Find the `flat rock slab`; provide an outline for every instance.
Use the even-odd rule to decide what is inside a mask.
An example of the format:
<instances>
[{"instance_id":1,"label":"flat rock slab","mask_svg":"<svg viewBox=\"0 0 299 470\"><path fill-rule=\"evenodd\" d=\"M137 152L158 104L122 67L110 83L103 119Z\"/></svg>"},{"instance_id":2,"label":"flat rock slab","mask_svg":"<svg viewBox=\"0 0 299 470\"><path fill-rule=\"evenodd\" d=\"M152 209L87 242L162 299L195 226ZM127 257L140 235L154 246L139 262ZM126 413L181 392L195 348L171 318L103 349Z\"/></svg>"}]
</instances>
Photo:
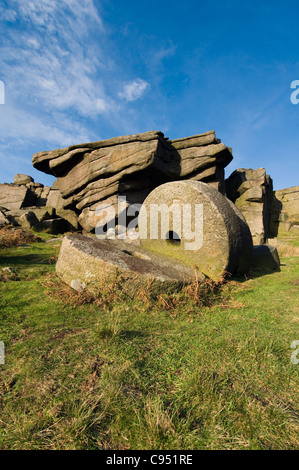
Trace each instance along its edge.
<instances>
[{"instance_id":1,"label":"flat rock slab","mask_svg":"<svg viewBox=\"0 0 299 470\"><path fill-rule=\"evenodd\" d=\"M166 255L196 269L216 281L227 274L244 274L249 271L252 253L252 240L249 228L244 218L238 209L225 197L212 187L204 183L195 181L178 181L162 185L151 192L144 202L139 217L139 231L141 244L146 250ZM169 223L165 224L167 207L169 212L168 219ZM188 221L188 213L192 214Z\"/></svg>"},{"instance_id":2,"label":"flat rock slab","mask_svg":"<svg viewBox=\"0 0 299 470\"><path fill-rule=\"evenodd\" d=\"M63 281L77 290L87 289L96 295L108 285L117 284L121 290L133 298L143 290L154 297L161 293L171 293L179 290L186 284L196 279L203 280L204 276L193 269L175 260L170 260L162 255L148 252L140 247L136 247L121 240L99 240L93 237L77 234L64 237L56 266L56 271Z\"/></svg>"}]
</instances>

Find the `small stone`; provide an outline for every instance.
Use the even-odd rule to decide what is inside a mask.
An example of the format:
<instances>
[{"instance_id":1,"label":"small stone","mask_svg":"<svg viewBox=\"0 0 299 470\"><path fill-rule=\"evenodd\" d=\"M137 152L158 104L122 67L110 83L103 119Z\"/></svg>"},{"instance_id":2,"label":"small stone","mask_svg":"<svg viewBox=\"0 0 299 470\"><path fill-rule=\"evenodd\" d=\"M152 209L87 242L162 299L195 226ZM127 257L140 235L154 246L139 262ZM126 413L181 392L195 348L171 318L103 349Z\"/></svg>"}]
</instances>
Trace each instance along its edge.
<instances>
[{"instance_id":1,"label":"small stone","mask_svg":"<svg viewBox=\"0 0 299 470\"><path fill-rule=\"evenodd\" d=\"M75 279L77 280L72 280L70 284L70 287L75 290L79 292L83 292L85 289L86 288L86 284L79 279Z\"/></svg>"},{"instance_id":2,"label":"small stone","mask_svg":"<svg viewBox=\"0 0 299 470\"><path fill-rule=\"evenodd\" d=\"M261 272L266 273L272 272L280 266L280 261L277 249L276 247L269 245L258 245L253 247L253 251L252 270Z\"/></svg>"},{"instance_id":3,"label":"small stone","mask_svg":"<svg viewBox=\"0 0 299 470\"><path fill-rule=\"evenodd\" d=\"M1 269L0 274L1 272L0 279L0 280L9 281L18 281L19 279L18 275L14 272L12 268L8 267L5 267Z\"/></svg>"}]
</instances>

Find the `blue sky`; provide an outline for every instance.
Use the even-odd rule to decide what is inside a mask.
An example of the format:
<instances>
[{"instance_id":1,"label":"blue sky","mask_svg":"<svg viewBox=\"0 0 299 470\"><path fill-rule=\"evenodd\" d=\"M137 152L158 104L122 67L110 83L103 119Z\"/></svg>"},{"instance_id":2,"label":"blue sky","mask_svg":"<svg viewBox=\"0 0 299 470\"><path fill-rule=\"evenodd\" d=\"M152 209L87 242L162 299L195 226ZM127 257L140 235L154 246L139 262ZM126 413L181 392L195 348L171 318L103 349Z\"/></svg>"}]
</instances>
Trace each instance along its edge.
<instances>
[{"instance_id":1,"label":"blue sky","mask_svg":"<svg viewBox=\"0 0 299 470\"><path fill-rule=\"evenodd\" d=\"M299 184L298 158L299 138L299 105L291 104L291 82L299 79L298 28L299 6L298 0L241 2L237 0L226 1L176 0L2 0L0 5L0 80L5 84L5 104L0 104L0 182L12 182L15 173L29 174L42 184L52 184L53 178L33 169L31 159L34 152L64 147L69 145L151 130L160 130L171 139L197 134L214 129L218 137L233 150L234 160L226 169L227 176L236 168L255 168L264 167L273 178L275 190Z\"/></svg>"}]
</instances>

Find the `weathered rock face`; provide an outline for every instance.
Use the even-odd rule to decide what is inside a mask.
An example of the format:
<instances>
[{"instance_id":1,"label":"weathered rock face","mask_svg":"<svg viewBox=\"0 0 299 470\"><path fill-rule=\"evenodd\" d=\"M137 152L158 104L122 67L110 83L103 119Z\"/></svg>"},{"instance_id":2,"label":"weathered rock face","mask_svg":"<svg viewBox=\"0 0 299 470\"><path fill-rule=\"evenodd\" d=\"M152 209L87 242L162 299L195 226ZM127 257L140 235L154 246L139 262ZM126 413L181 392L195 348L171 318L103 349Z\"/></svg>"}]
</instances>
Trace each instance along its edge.
<instances>
[{"instance_id":1,"label":"weathered rock face","mask_svg":"<svg viewBox=\"0 0 299 470\"><path fill-rule=\"evenodd\" d=\"M4 225L11 224L16 226L20 225L25 229L31 229L53 233L62 233L68 231L78 230L79 227L77 214L73 211L63 209L62 198L55 182L53 187L45 187L39 183L34 183L34 179L27 175L16 174L14 180L14 184L0 184L0 225Z\"/></svg>"},{"instance_id":2,"label":"weathered rock face","mask_svg":"<svg viewBox=\"0 0 299 470\"><path fill-rule=\"evenodd\" d=\"M250 169L239 169L233 172L226 181L226 192L227 196L240 210L243 214L250 228L254 244L257 245L263 244L268 237L270 220L270 212L273 195L273 187L272 180L266 173L264 168L254 170Z\"/></svg>"},{"instance_id":3,"label":"weathered rock face","mask_svg":"<svg viewBox=\"0 0 299 470\"><path fill-rule=\"evenodd\" d=\"M0 205L4 207L5 209L10 210L16 210L20 209L26 205L30 205L33 201L33 196L29 189L25 186L20 186L12 184L0 184Z\"/></svg>"},{"instance_id":4,"label":"weathered rock face","mask_svg":"<svg viewBox=\"0 0 299 470\"><path fill-rule=\"evenodd\" d=\"M31 176L22 174L16 174L14 178L14 184L19 185L24 185L32 183L34 183L34 179Z\"/></svg>"},{"instance_id":5,"label":"weathered rock face","mask_svg":"<svg viewBox=\"0 0 299 470\"><path fill-rule=\"evenodd\" d=\"M252 241L250 231L242 215L232 203L218 191L204 183L193 181L178 181L164 184L153 190L144 202L138 220L141 245L146 249L174 259L178 259L185 264L196 269L216 281L226 274L243 274L249 271L252 253Z\"/></svg>"},{"instance_id":6,"label":"weathered rock face","mask_svg":"<svg viewBox=\"0 0 299 470\"><path fill-rule=\"evenodd\" d=\"M153 296L163 293L170 293L180 290L184 284L195 279L195 271L174 260L168 260L156 254L148 253L140 247L134 247L120 240L97 240L96 238L77 234L78 235L67 235L63 241L56 266L56 272L65 282L77 290L87 289L96 295L107 285L117 284L121 290L132 297L143 290ZM205 278L198 273L199 279Z\"/></svg>"},{"instance_id":7,"label":"weathered rock face","mask_svg":"<svg viewBox=\"0 0 299 470\"><path fill-rule=\"evenodd\" d=\"M160 132L152 131L146 133L120 137L107 140L89 143L46 152L39 152L33 156L33 167L57 177L57 185L63 199L63 206L67 209L72 209L79 213L79 221L84 230L91 231L99 220L95 212L99 204L106 203L115 207L116 217L118 213L117 196L122 195L126 196L128 204L141 203L154 188L165 182L182 179L191 179L197 181L203 181L214 186L224 192L224 169L232 159L231 151L215 137L214 131L191 137L170 141Z\"/></svg>"},{"instance_id":8,"label":"weathered rock face","mask_svg":"<svg viewBox=\"0 0 299 470\"><path fill-rule=\"evenodd\" d=\"M4 225L8 225L9 223L9 221L5 215L5 212L7 211L1 211L0 209L0 227Z\"/></svg>"},{"instance_id":9,"label":"weathered rock face","mask_svg":"<svg viewBox=\"0 0 299 470\"><path fill-rule=\"evenodd\" d=\"M277 238L282 241L299 240L299 186L295 186L287 189L275 191L273 197L271 209L270 220L269 238Z\"/></svg>"}]
</instances>

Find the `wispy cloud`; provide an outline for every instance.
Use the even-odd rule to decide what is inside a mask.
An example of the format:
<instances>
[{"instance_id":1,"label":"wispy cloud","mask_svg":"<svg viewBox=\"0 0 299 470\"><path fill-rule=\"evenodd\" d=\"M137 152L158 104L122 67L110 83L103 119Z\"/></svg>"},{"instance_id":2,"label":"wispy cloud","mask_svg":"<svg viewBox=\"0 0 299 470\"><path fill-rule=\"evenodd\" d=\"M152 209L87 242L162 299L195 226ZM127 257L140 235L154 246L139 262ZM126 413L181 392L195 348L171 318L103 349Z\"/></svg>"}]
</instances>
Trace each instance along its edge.
<instances>
[{"instance_id":1,"label":"wispy cloud","mask_svg":"<svg viewBox=\"0 0 299 470\"><path fill-rule=\"evenodd\" d=\"M4 8L3 6L0 6L0 20L9 22L13 22L15 21L17 17L17 13L15 10L11 9Z\"/></svg>"},{"instance_id":2,"label":"wispy cloud","mask_svg":"<svg viewBox=\"0 0 299 470\"><path fill-rule=\"evenodd\" d=\"M101 67L101 62L97 57L101 55L97 47L92 44L87 52L84 46L84 37L91 28L98 28L98 31L103 31L103 26L92 0L32 0L28 2L17 0L15 3L18 16L23 23L30 23L32 27L10 34L2 46L0 52L3 65L2 71L13 93L14 99L23 102L25 97L31 97L31 102L35 101L39 102L41 107L47 106L48 110L55 109L73 109L83 116L91 116L107 112L114 102L105 92L104 85L97 73Z\"/></svg>"},{"instance_id":3,"label":"wispy cloud","mask_svg":"<svg viewBox=\"0 0 299 470\"><path fill-rule=\"evenodd\" d=\"M139 78L125 85L122 92L119 93L119 97L120 97L128 101L134 101L142 97L146 90L150 89L150 84L146 81Z\"/></svg>"},{"instance_id":4,"label":"wispy cloud","mask_svg":"<svg viewBox=\"0 0 299 470\"><path fill-rule=\"evenodd\" d=\"M168 42L163 48L151 46L151 52L155 66L153 71L148 67L147 60L148 56L139 56L145 67L142 77L134 68L134 62L124 63L121 59L122 53L119 47L119 38L115 38L111 32L111 27L104 22L101 15L101 2L93 0L4 0L5 7L0 7L0 24L4 31L0 45L0 78L5 84L5 105L0 107L0 161L6 160L8 154L12 155L20 149L20 153L28 155L29 164L33 152L61 147L77 143L107 138L107 133L114 135L139 132L160 127L151 119L148 109L153 105L146 100L148 92L154 85L154 74L163 60L174 53L174 46ZM139 99L143 99L143 111L137 104ZM9 168L9 162L1 167ZM11 158L11 165L17 160Z\"/></svg>"},{"instance_id":5,"label":"wispy cloud","mask_svg":"<svg viewBox=\"0 0 299 470\"><path fill-rule=\"evenodd\" d=\"M9 4L10 8L0 8L0 21L5 32L0 45L0 60L1 64L0 79L5 83L5 105L0 106L0 159L4 162L11 155L23 148L23 152L32 147L35 151L60 147L80 142L95 140L86 120L106 115L117 107L112 96L107 93L101 73L107 66L111 68L111 62L105 59L100 40L105 41L105 30L102 20L93 0L31 0L27 2L20 0L11 0ZM2 177L4 178L3 170L14 166L17 160L11 159L6 164L2 163ZM28 164L30 164L32 154L28 153ZM92 42L91 37L97 37L96 41Z\"/></svg>"}]
</instances>

